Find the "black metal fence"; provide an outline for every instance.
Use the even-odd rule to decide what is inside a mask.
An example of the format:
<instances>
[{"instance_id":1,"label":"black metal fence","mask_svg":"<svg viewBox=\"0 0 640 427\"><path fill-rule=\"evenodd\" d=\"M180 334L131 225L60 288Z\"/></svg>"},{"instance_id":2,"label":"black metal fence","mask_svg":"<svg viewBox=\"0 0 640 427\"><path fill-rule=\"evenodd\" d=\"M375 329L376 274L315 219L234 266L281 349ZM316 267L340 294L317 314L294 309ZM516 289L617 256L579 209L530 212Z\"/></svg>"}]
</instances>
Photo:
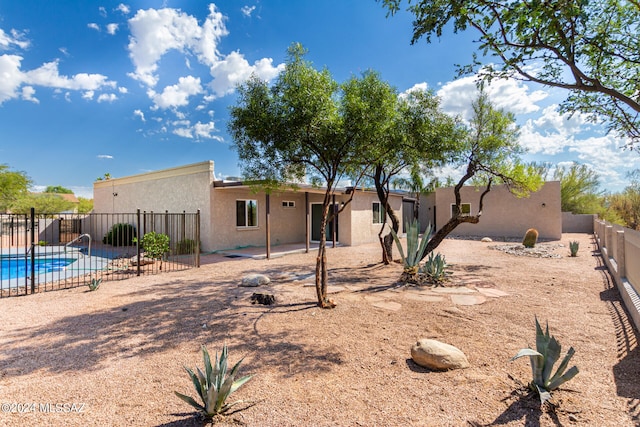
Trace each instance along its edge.
<instances>
[{"instance_id":1,"label":"black metal fence","mask_svg":"<svg viewBox=\"0 0 640 427\"><path fill-rule=\"evenodd\" d=\"M182 270L200 266L200 213L165 213L146 212L105 214L101 213L79 214L52 214L36 213L32 209L30 214L0 214L0 298L95 284L110 280L118 280L140 275ZM151 232L168 236L168 251L146 250L141 243Z\"/></svg>"}]
</instances>

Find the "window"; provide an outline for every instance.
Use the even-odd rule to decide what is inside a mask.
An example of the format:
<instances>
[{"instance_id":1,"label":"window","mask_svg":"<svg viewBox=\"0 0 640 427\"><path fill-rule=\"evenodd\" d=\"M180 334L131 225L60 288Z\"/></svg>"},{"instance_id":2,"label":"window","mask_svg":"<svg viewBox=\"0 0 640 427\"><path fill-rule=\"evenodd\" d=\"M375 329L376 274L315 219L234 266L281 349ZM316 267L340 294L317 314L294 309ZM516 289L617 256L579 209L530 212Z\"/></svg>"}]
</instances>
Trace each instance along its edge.
<instances>
[{"instance_id":1,"label":"window","mask_svg":"<svg viewBox=\"0 0 640 427\"><path fill-rule=\"evenodd\" d=\"M373 223L376 224L380 224L384 222L385 221L384 210L382 207L380 202L373 202L372 206L373 218Z\"/></svg>"},{"instance_id":2,"label":"window","mask_svg":"<svg viewBox=\"0 0 640 427\"><path fill-rule=\"evenodd\" d=\"M471 205L468 203L462 203L460 206L460 216L470 216L471 212ZM451 204L451 216L454 217L457 211L457 208L455 204Z\"/></svg>"},{"instance_id":3,"label":"window","mask_svg":"<svg viewBox=\"0 0 640 427\"><path fill-rule=\"evenodd\" d=\"M282 207L287 208L295 208L295 201L282 201Z\"/></svg>"},{"instance_id":4,"label":"window","mask_svg":"<svg viewBox=\"0 0 640 427\"><path fill-rule=\"evenodd\" d=\"M237 227L258 227L257 201L256 200L236 200L236 223Z\"/></svg>"}]
</instances>

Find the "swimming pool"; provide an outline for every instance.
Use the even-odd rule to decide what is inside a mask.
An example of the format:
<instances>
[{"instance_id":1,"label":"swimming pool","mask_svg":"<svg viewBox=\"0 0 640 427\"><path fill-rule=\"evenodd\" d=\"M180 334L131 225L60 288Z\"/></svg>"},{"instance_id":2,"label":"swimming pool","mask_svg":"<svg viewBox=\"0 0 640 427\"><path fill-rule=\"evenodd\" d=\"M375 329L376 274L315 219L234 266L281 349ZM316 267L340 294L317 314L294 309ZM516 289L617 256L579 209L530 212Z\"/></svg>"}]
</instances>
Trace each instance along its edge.
<instances>
[{"instance_id":1,"label":"swimming pool","mask_svg":"<svg viewBox=\"0 0 640 427\"><path fill-rule=\"evenodd\" d=\"M0 280L15 279L30 276L31 270L31 264L30 259L21 258L0 258ZM65 267L77 260L73 258L55 258L51 259L43 258L35 258L34 260L35 276L42 274L63 271L64 271Z\"/></svg>"}]
</instances>

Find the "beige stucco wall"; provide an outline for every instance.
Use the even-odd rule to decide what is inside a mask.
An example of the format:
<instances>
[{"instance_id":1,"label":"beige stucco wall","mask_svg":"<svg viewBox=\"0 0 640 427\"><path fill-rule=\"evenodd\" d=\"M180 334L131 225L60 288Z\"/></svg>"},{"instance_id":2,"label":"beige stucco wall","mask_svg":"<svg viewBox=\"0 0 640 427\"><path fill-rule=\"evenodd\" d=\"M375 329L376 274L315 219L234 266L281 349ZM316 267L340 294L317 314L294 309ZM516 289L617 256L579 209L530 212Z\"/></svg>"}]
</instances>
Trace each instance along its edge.
<instances>
[{"instance_id":1,"label":"beige stucco wall","mask_svg":"<svg viewBox=\"0 0 640 427\"><path fill-rule=\"evenodd\" d=\"M640 294L640 232L634 230L628 229L624 229L624 246L625 268L625 275L636 291Z\"/></svg>"},{"instance_id":2,"label":"beige stucco wall","mask_svg":"<svg viewBox=\"0 0 640 427\"><path fill-rule=\"evenodd\" d=\"M178 213L185 211L189 213L194 213L199 209L201 213L201 236L207 236L211 234L210 200L214 165L212 161L208 161L199 163L142 174L94 182L94 212L101 213L131 213L137 210L146 211ZM205 239L201 239L203 251L211 250Z\"/></svg>"},{"instance_id":3,"label":"beige stucco wall","mask_svg":"<svg viewBox=\"0 0 640 427\"><path fill-rule=\"evenodd\" d=\"M361 192L356 193L350 207L351 229L351 234L350 245L356 245L379 241L378 237L382 224L377 223L373 223L372 204L379 201L376 192ZM400 221L400 230L402 230L402 197L399 195L389 194L389 203L394 210ZM389 219L386 223L390 224Z\"/></svg>"},{"instance_id":4,"label":"beige stucco wall","mask_svg":"<svg viewBox=\"0 0 640 427\"><path fill-rule=\"evenodd\" d=\"M436 219L435 217L436 195L435 191L430 193L420 195L419 218L421 229L420 231L423 232L430 223L433 226Z\"/></svg>"},{"instance_id":5,"label":"beige stucco wall","mask_svg":"<svg viewBox=\"0 0 640 427\"><path fill-rule=\"evenodd\" d=\"M593 225L596 215L592 214L574 214L570 212L562 212L562 233L588 233L590 234L594 232Z\"/></svg>"},{"instance_id":6,"label":"beige stucco wall","mask_svg":"<svg viewBox=\"0 0 640 427\"><path fill-rule=\"evenodd\" d=\"M518 198L510 193L505 186L494 186L489 194L485 195L483 213L478 224L461 224L450 235L468 235L498 237L522 237L528 228L535 228L539 233L539 237L545 239L560 239L562 235L562 222L559 181L546 182L538 192L532 193L526 198ZM450 219L451 213L451 204L455 203L453 188L440 188L436 190L437 224L438 229ZM477 214L481 190L471 186L467 186L461 189L462 203L471 203L471 215Z\"/></svg>"}]
</instances>

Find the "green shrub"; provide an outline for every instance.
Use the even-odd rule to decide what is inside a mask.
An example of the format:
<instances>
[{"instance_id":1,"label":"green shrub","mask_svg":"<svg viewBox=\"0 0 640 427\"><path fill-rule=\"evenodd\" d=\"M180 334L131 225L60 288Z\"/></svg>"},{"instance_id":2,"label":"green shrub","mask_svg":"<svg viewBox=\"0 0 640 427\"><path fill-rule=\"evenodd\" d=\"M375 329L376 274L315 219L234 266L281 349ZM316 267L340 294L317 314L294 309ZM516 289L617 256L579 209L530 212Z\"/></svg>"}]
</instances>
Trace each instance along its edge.
<instances>
[{"instance_id":1,"label":"green shrub","mask_svg":"<svg viewBox=\"0 0 640 427\"><path fill-rule=\"evenodd\" d=\"M205 372L196 367L196 373L192 370L186 367L185 368L191 379L195 389L203 404L198 403L192 397L173 391L178 397L199 411L205 418L210 419L219 414L225 414L231 407L243 402L239 401L230 404L226 402L227 398L249 380L252 376L244 376L236 381L235 378L238 372L242 359L235 364L227 376L227 359L228 351L225 343L219 360L217 352L214 365L212 366L209 354L204 345L202 348Z\"/></svg>"},{"instance_id":2,"label":"green shrub","mask_svg":"<svg viewBox=\"0 0 640 427\"><path fill-rule=\"evenodd\" d=\"M419 241L420 226L418 221L411 221L408 225L406 234L407 244L407 248L406 257L399 238L392 228L391 233L396 244L402 260L405 274L412 275L416 275L419 271L419 264L425 251L428 240L429 241L431 234L431 225L428 226L420 242Z\"/></svg>"},{"instance_id":3,"label":"green shrub","mask_svg":"<svg viewBox=\"0 0 640 427\"><path fill-rule=\"evenodd\" d=\"M533 248L537 242L538 236L538 232L536 229L532 228L526 231L522 244L527 248Z\"/></svg>"},{"instance_id":4,"label":"green shrub","mask_svg":"<svg viewBox=\"0 0 640 427\"><path fill-rule=\"evenodd\" d=\"M114 246L131 246L134 244L134 240L137 236L136 229L133 225L125 223L118 223L113 225L109 231L104 237L102 241L104 244L108 244Z\"/></svg>"},{"instance_id":5,"label":"green shrub","mask_svg":"<svg viewBox=\"0 0 640 427\"><path fill-rule=\"evenodd\" d=\"M47 244L47 242L43 240L40 240L38 243L39 246L46 246Z\"/></svg>"},{"instance_id":6,"label":"green shrub","mask_svg":"<svg viewBox=\"0 0 640 427\"><path fill-rule=\"evenodd\" d=\"M577 241L571 241L569 244L570 251L571 257L577 257L577 255L579 248L579 242Z\"/></svg>"},{"instance_id":7,"label":"green shrub","mask_svg":"<svg viewBox=\"0 0 640 427\"><path fill-rule=\"evenodd\" d=\"M140 243L144 251L146 256L153 259L160 260L160 270L162 270L162 260L164 256L169 250L169 246L170 240L168 235L162 233L150 232L144 235L140 241ZM133 238L134 243L136 243L138 238Z\"/></svg>"},{"instance_id":8,"label":"green shrub","mask_svg":"<svg viewBox=\"0 0 640 427\"><path fill-rule=\"evenodd\" d=\"M543 332L536 317L536 350L529 348L522 349L511 360L525 356L529 356L533 375L533 378L529 386L531 390L538 393L542 405L551 398L551 392L574 377L579 371L575 365L566 372L565 371L571 358L575 352L573 347L570 348L556 371L554 375L552 375L553 366L559 358L561 353L561 346L554 336L550 336L547 323L546 332Z\"/></svg>"}]
</instances>

